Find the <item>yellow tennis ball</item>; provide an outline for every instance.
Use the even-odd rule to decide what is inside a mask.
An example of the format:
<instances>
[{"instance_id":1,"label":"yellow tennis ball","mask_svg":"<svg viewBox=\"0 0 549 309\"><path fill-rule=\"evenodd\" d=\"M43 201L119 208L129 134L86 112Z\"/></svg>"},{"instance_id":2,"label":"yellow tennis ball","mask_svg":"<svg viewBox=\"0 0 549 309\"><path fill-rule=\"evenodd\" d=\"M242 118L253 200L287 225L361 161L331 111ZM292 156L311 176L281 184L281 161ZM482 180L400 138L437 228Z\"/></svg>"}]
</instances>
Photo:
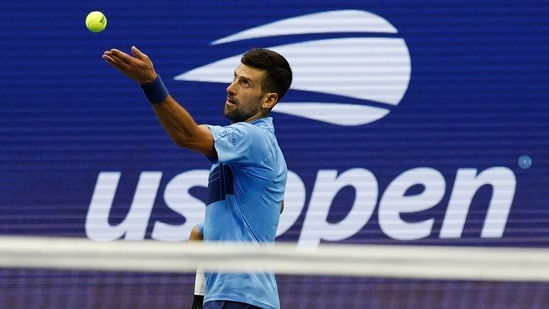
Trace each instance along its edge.
<instances>
[{"instance_id":1,"label":"yellow tennis ball","mask_svg":"<svg viewBox=\"0 0 549 309\"><path fill-rule=\"evenodd\" d=\"M85 21L86 25L86 26L90 31L95 33L103 31L106 28L107 24L107 19L105 15L100 11L91 11L87 16Z\"/></svg>"}]
</instances>

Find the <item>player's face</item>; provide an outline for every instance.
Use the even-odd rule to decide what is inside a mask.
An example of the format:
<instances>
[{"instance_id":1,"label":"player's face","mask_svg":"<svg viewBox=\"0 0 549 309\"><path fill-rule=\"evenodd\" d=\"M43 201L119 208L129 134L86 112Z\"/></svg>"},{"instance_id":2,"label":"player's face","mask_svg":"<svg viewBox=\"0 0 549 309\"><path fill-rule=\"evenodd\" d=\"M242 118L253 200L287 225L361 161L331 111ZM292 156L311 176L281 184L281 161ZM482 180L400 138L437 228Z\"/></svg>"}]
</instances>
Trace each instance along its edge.
<instances>
[{"instance_id":1,"label":"player's face","mask_svg":"<svg viewBox=\"0 0 549 309\"><path fill-rule=\"evenodd\" d=\"M232 82L227 88L227 98L224 107L224 115L233 122L252 121L262 116L262 105L266 97L262 89L262 84L266 74L266 71L240 64L234 73L234 78Z\"/></svg>"}]
</instances>

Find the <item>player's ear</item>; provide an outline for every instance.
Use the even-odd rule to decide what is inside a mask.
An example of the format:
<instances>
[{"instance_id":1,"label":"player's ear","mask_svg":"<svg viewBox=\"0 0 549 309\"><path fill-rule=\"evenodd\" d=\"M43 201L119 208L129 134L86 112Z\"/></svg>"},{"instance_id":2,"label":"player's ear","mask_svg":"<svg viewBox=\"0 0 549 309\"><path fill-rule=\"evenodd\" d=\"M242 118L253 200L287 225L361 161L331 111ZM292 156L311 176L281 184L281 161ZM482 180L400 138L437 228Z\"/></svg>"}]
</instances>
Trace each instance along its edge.
<instances>
[{"instance_id":1,"label":"player's ear","mask_svg":"<svg viewBox=\"0 0 549 309\"><path fill-rule=\"evenodd\" d=\"M262 107L267 109L271 109L275 106L278 101L279 98L277 93L271 92L270 93L266 93L264 96Z\"/></svg>"}]
</instances>

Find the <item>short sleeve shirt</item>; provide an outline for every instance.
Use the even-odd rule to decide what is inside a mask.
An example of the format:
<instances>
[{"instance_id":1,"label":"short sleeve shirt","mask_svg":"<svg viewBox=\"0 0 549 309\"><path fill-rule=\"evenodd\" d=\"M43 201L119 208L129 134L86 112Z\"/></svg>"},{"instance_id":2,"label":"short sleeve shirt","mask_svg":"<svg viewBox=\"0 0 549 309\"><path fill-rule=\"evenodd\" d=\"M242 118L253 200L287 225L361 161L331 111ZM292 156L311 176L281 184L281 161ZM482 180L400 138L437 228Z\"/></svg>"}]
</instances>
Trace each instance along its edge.
<instances>
[{"instance_id":1,"label":"short sleeve shirt","mask_svg":"<svg viewBox=\"0 0 549 309\"><path fill-rule=\"evenodd\" d=\"M214 141L217 157L210 170L207 203L203 234L206 241L243 242L262 244L274 242L286 183L287 171L286 163L275 136L272 117L260 118L252 123L240 122L225 126L209 126ZM222 273L207 273L205 300L228 300L246 303L263 308L279 308L278 293L274 274L268 273L234 274Z\"/></svg>"}]
</instances>

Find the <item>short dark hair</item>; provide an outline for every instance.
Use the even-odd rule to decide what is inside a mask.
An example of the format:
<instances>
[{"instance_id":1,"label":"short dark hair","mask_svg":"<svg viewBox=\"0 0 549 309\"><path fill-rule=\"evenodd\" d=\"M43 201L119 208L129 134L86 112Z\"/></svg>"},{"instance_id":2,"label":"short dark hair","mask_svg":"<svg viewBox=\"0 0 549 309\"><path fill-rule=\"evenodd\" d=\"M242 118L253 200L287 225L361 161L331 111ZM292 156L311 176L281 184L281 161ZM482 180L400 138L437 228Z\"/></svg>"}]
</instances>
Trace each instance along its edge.
<instances>
[{"instance_id":1,"label":"short dark hair","mask_svg":"<svg viewBox=\"0 0 549 309\"><path fill-rule=\"evenodd\" d=\"M277 93L279 101L286 93L292 82L292 70L287 60L280 54L271 50L262 48L255 48L248 51L242 56L241 61L244 65L259 69L266 71L266 77L262 86L264 91Z\"/></svg>"}]
</instances>

